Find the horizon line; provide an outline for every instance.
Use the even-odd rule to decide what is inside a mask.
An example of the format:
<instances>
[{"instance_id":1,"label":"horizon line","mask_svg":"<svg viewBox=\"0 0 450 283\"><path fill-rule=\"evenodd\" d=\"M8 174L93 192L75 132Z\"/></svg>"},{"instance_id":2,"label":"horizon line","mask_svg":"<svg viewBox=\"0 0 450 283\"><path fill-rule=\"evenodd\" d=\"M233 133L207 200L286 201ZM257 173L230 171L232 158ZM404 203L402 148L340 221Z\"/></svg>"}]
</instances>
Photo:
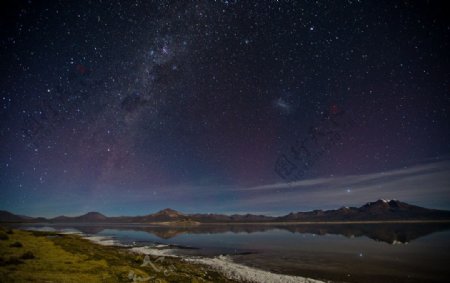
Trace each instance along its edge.
<instances>
[{"instance_id":1,"label":"horizon line","mask_svg":"<svg viewBox=\"0 0 450 283\"><path fill-rule=\"evenodd\" d=\"M201 212L185 213L175 209L169 207L153 212L147 214L139 215L123 215L109 216L99 211L87 211L87 212L72 216L63 214L55 216L46 216L48 217L40 216L36 216L26 215L15 213L9 210L0 209L0 213L1 211L13 214L17 216L25 217L40 218L51 219L59 217L69 217L73 218L82 216L86 215L90 213L97 213L109 218L118 217L137 217L151 215L156 214L162 212L166 210L172 210L176 212L187 216L192 215L198 214L211 215L223 215L227 216L240 215L250 215L270 217L280 217L288 215L291 213L302 213L316 211L328 211L337 210L343 208L359 208L367 204L371 203L375 203L379 201L389 202L392 201L396 201L419 207L433 210L448 211L450 212L450 209L438 209L420 206L406 202L401 201L397 199L388 199L388 200L380 198L374 201L367 202L358 207L354 206L341 206L337 208L331 209L316 209L300 211L292 211L281 214L277 216L258 213L256 212L231 212L227 213L211 212Z\"/></svg>"}]
</instances>

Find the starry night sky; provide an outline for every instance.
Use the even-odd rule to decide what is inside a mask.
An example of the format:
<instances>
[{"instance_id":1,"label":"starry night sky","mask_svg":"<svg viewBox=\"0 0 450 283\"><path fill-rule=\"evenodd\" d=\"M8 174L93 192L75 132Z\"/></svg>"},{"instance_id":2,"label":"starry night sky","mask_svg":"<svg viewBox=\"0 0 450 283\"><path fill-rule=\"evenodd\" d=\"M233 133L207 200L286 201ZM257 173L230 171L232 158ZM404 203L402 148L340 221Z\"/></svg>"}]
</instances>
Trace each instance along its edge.
<instances>
[{"instance_id":1,"label":"starry night sky","mask_svg":"<svg viewBox=\"0 0 450 283\"><path fill-rule=\"evenodd\" d=\"M81 214L93 210L112 215L146 214L168 206L186 212L246 212L274 214L319 208L335 208L345 205L357 205L383 197L395 198L430 207L450 208L450 96L450 21L443 1L191 1L93 1L16 1L15 7L1 3L0 176L0 208L23 214L45 216Z\"/></svg>"}]
</instances>

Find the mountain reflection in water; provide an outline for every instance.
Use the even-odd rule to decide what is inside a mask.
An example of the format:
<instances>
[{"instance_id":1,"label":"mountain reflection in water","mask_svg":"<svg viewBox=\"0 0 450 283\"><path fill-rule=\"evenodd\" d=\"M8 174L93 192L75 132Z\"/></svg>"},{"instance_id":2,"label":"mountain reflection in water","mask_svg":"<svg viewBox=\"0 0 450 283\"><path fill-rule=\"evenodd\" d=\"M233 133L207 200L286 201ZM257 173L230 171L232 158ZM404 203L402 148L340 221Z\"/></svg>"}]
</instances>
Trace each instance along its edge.
<instances>
[{"instance_id":1,"label":"mountain reflection in water","mask_svg":"<svg viewBox=\"0 0 450 283\"><path fill-rule=\"evenodd\" d=\"M342 235L349 238L364 236L373 240L385 242L390 244L403 243L408 243L422 237L433 233L450 229L450 223L382 223L354 224L314 224L280 225L261 225L247 224L229 225L225 224L211 225L185 226L130 225L108 225L90 224L61 224L45 225L55 228L56 230L65 229L74 229L86 234L98 234L107 229L140 231L152 234L159 238L167 240L183 234L217 234L230 232L233 233L246 233L267 232L273 230L283 230L293 233L323 235Z\"/></svg>"}]
</instances>

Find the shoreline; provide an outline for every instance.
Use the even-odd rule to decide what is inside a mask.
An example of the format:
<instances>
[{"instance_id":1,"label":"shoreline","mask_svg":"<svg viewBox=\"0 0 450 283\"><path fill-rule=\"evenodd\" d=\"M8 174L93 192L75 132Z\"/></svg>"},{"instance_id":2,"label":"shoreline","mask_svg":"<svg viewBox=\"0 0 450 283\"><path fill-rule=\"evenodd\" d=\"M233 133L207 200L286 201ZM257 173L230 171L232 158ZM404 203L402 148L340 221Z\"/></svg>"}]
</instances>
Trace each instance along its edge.
<instances>
[{"instance_id":1,"label":"shoreline","mask_svg":"<svg viewBox=\"0 0 450 283\"><path fill-rule=\"evenodd\" d=\"M207 266L222 274L222 275L231 280L239 282L249 282L253 283L264 282L293 283L325 283L325 281L299 276L295 276L275 273L251 267L241 264L233 262L232 257L221 255L210 258L209 257L191 256L185 256L174 253L175 249L165 248L166 246L162 248L157 246L152 247L146 246L138 247L130 246L126 246L130 252L139 254L155 256L159 258L172 257L191 264ZM118 247L124 247L120 242L107 237L90 236L81 234L80 237L84 238L96 244Z\"/></svg>"}]
</instances>

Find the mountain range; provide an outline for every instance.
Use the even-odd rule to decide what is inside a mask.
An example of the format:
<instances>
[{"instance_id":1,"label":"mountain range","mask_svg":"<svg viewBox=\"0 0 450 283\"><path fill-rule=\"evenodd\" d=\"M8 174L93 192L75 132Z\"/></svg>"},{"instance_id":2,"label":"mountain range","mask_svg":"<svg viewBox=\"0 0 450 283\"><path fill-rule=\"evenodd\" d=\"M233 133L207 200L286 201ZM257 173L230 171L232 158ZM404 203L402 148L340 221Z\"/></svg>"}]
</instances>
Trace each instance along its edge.
<instances>
[{"instance_id":1,"label":"mountain range","mask_svg":"<svg viewBox=\"0 0 450 283\"><path fill-rule=\"evenodd\" d=\"M305 212L293 212L286 215L277 217L271 216L248 214L243 215L239 214L228 215L222 214L184 214L175 210L168 208L155 213L142 216L129 216L109 217L97 212L90 212L80 216L71 217L67 216L59 216L54 218L32 217L14 214L7 211L0 211L0 222L26 222L73 223L136 223L186 225L193 225L205 223L261 223L274 222L278 223L283 222L341 222L364 221L389 221L434 220L450 220L450 211L431 209L420 207L396 200L380 200L374 202L370 202L360 207L344 207L333 210L316 210Z\"/></svg>"}]
</instances>

